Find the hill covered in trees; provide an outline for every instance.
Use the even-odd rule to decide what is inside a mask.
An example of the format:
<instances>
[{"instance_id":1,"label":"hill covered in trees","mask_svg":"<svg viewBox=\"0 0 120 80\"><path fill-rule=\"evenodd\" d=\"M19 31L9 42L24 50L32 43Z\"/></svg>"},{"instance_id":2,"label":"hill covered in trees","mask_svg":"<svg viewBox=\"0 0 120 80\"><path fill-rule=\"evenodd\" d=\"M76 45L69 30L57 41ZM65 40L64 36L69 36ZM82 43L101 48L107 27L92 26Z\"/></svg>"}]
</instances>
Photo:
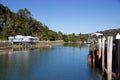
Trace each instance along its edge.
<instances>
[{"instance_id":1,"label":"hill covered in trees","mask_svg":"<svg viewBox=\"0 0 120 80\"><path fill-rule=\"evenodd\" d=\"M31 13L28 9L24 8L26 9L19 9L17 13L12 12L8 7L4 6L1 3L0 6L0 39L7 39L8 36L22 35L29 36L27 35L39 37L40 40L51 40L49 41L58 40L63 40L67 42L70 41L74 42L81 41L87 41L87 39L88 35L84 34L81 34L81 33L77 35L73 33L74 34L64 34L61 32L56 32L52 30L49 29L48 26L47 26L39 21L38 21L32 17Z\"/></svg>"},{"instance_id":2,"label":"hill covered in trees","mask_svg":"<svg viewBox=\"0 0 120 80\"><path fill-rule=\"evenodd\" d=\"M19 12L15 13L11 12L9 8L8 7L4 7L1 3L0 5L0 18L1 22L0 29L0 37L3 38L7 38L8 36L23 35L27 35L36 36L40 38L42 40L54 40L56 35L57 35L57 33L51 30L45 25L38 21L32 18L32 16L29 10L25 8L26 9L21 9L17 11Z\"/></svg>"}]
</instances>

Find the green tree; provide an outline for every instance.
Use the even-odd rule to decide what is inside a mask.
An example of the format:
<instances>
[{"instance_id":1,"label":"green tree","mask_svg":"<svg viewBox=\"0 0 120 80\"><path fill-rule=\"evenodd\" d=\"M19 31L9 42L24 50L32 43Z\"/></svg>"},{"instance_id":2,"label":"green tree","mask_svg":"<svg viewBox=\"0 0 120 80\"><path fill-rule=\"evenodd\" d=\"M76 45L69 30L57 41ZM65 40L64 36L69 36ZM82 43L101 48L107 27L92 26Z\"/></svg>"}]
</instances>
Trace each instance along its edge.
<instances>
[{"instance_id":1,"label":"green tree","mask_svg":"<svg viewBox=\"0 0 120 80\"><path fill-rule=\"evenodd\" d=\"M64 40L66 42L70 41L69 40L69 36L65 34L62 35L62 40Z\"/></svg>"},{"instance_id":2,"label":"green tree","mask_svg":"<svg viewBox=\"0 0 120 80\"><path fill-rule=\"evenodd\" d=\"M63 35L61 31L59 31L58 34L58 40L62 40L62 35Z\"/></svg>"},{"instance_id":3,"label":"green tree","mask_svg":"<svg viewBox=\"0 0 120 80\"><path fill-rule=\"evenodd\" d=\"M17 13L18 15L22 16L26 16L28 18L32 17L31 12L26 8L24 9L19 9Z\"/></svg>"}]
</instances>

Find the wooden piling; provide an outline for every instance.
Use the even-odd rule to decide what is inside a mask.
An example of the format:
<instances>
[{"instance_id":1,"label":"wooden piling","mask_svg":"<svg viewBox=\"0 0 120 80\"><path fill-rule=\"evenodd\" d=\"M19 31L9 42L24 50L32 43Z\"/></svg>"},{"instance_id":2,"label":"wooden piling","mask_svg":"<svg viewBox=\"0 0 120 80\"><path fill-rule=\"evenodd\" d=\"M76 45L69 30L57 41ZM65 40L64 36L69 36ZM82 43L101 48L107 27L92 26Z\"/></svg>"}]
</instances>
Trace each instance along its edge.
<instances>
[{"instance_id":1,"label":"wooden piling","mask_svg":"<svg viewBox=\"0 0 120 80\"><path fill-rule=\"evenodd\" d=\"M115 63L115 71L116 75L115 80L118 80L116 79L120 78L120 35L119 32L116 36L116 50Z\"/></svg>"},{"instance_id":2,"label":"wooden piling","mask_svg":"<svg viewBox=\"0 0 120 80\"><path fill-rule=\"evenodd\" d=\"M98 41L99 43L99 57L98 57L100 60L101 56L101 39L100 37Z\"/></svg>"},{"instance_id":3,"label":"wooden piling","mask_svg":"<svg viewBox=\"0 0 120 80\"><path fill-rule=\"evenodd\" d=\"M112 52L113 46L112 48L113 44L113 37L112 36L108 36L107 41L107 80L112 80Z\"/></svg>"},{"instance_id":4,"label":"wooden piling","mask_svg":"<svg viewBox=\"0 0 120 80\"><path fill-rule=\"evenodd\" d=\"M104 76L104 72L105 62L104 64L105 59L103 58L105 58L104 54L105 50L105 37L103 37L102 40L102 72Z\"/></svg>"}]
</instances>

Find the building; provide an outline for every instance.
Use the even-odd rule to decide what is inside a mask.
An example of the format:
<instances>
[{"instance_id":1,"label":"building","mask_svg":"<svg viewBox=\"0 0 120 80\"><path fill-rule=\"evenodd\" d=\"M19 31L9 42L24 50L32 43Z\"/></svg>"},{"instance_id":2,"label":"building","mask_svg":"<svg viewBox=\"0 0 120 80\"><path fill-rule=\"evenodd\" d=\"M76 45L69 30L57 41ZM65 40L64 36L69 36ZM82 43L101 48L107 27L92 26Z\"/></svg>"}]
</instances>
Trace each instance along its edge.
<instances>
[{"instance_id":1,"label":"building","mask_svg":"<svg viewBox=\"0 0 120 80\"><path fill-rule=\"evenodd\" d=\"M17 36L12 36L8 37L10 43L11 42L20 43L24 42L22 43L27 42L29 43L34 42L38 42L39 40L39 38L37 37L27 36L19 35L15 35Z\"/></svg>"}]
</instances>

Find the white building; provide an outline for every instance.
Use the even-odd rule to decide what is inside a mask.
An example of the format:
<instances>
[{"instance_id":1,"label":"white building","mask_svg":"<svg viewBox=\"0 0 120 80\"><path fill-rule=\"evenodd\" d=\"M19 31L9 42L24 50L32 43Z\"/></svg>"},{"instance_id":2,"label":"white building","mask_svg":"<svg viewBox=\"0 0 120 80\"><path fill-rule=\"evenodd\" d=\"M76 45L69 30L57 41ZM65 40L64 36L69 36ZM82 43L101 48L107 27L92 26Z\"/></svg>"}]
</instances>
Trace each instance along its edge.
<instances>
[{"instance_id":1,"label":"white building","mask_svg":"<svg viewBox=\"0 0 120 80\"><path fill-rule=\"evenodd\" d=\"M39 40L39 38L38 37L26 36L21 35L17 35L13 37L13 36L8 37L10 43L11 42L38 42Z\"/></svg>"},{"instance_id":2,"label":"white building","mask_svg":"<svg viewBox=\"0 0 120 80\"><path fill-rule=\"evenodd\" d=\"M97 32L90 35L93 36L94 35L98 37L99 36L103 36L103 33L97 33Z\"/></svg>"}]
</instances>

